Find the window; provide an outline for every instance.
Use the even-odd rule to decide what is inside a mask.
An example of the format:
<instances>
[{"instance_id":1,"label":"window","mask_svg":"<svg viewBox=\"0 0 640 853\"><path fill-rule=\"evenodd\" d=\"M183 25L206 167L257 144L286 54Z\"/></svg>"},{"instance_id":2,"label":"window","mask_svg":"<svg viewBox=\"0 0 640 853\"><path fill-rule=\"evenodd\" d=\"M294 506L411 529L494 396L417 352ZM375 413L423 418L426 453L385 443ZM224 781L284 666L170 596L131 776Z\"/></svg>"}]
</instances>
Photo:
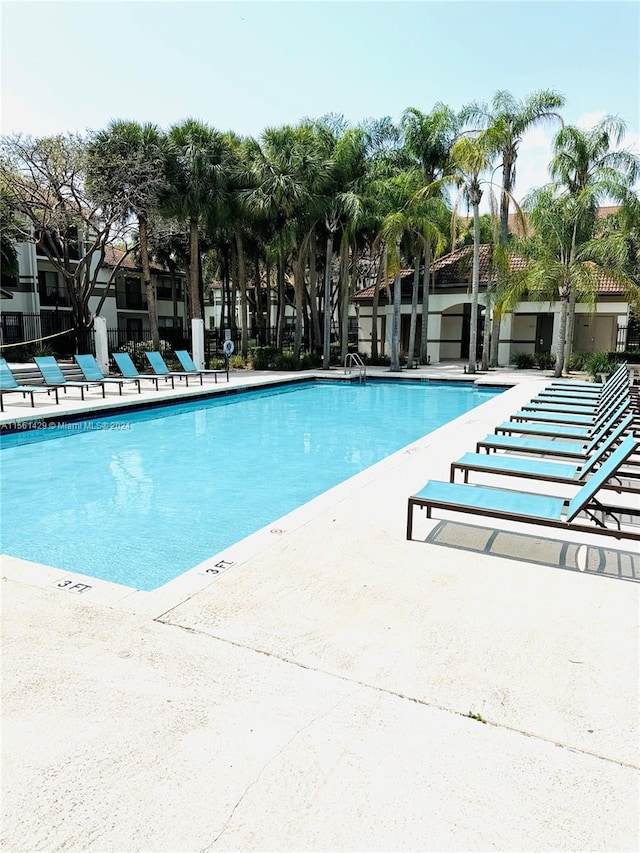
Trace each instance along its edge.
<instances>
[{"instance_id":1,"label":"window","mask_svg":"<svg viewBox=\"0 0 640 853\"><path fill-rule=\"evenodd\" d=\"M158 276L157 281L156 294L157 300L173 300L173 286L172 279L167 276ZM177 279L175 281L175 297L178 301L182 299L182 284L181 280Z\"/></svg>"},{"instance_id":2,"label":"window","mask_svg":"<svg viewBox=\"0 0 640 853\"><path fill-rule=\"evenodd\" d=\"M162 316L158 316L158 325L159 329L168 328L182 328L182 317Z\"/></svg>"},{"instance_id":3,"label":"window","mask_svg":"<svg viewBox=\"0 0 640 853\"><path fill-rule=\"evenodd\" d=\"M40 270L38 273L38 290L41 305L50 306L70 306L70 301L66 287L60 285L58 273L54 271L46 271Z\"/></svg>"},{"instance_id":4,"label":"window","mask_svg":"<svg viewBox=\"0 0 640 853\"><path fill-rule=\"evenodd\" d=\"M147 306L146 296L143 292L141 279L138 277L127 276L116 280L116 305L118 309L133 310L146 310Z\"/></svg>"}]
</instances>

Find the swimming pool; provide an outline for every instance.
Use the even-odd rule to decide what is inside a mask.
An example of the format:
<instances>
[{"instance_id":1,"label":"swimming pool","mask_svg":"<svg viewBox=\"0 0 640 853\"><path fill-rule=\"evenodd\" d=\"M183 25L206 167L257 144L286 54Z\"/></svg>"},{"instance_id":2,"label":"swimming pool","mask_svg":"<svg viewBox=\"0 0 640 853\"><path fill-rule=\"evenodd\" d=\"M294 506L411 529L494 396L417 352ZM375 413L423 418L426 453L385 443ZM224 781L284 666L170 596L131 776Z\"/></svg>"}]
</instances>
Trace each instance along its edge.
<instances>
[{"instance_id":1,"label":"swimming pool","mask_svg":"<svg viewBox=\"0 0 640 853\"><path fill-rule=\"evenodd\" d=\"M156 408L3 435L0 444L2 528L2 552L15 557L81 573L144 590L152 590L413 441L500 393L502 389L479 389L471 384L375 381L364 384L317 381L183 402Z\"/></svg>"}]
</instances>

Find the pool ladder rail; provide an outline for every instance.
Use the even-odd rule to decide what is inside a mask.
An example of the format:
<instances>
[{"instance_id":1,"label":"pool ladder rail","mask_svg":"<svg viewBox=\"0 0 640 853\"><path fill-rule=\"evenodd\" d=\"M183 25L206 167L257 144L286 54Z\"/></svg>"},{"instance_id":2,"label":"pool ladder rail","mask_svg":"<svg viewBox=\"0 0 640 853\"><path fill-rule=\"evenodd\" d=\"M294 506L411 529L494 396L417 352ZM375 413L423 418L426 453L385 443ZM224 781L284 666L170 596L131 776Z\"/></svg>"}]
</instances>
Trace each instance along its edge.
<instances>
[{"instance_id":1,"label":"pool ladder rail","mask_svg":"<svg viewBox=\"0 0 640 853\"><path fill-rule=\"evenodd\" d=\"M345 375L350 375L353 369L357 367L358 371L358 377L360 382L365 382L366 378L366 367L359 354L357 353L349 353L345 356L344 371Z\"/></svg>"}]
</instances>

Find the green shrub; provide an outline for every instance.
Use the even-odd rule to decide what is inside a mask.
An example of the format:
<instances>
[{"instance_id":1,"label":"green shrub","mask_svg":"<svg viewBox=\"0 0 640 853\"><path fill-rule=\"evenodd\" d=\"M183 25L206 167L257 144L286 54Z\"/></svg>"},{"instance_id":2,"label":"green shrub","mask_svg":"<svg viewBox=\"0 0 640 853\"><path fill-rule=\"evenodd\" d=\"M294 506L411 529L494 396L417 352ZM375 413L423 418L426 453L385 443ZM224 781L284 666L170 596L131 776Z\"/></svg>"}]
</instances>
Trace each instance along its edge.
<instances>
[{"instance_id":1,"label":"green shrub","mask_svg":"<svg viewBox=\"0 0 640 853\"><path fill-rule=\"evenodd\" d=\"M279 354L274 347L254 347L249 350L249 360L254 370L262 370L273 369L275 357Z\"/></svg>"},{"instance_id":2,"label":"green shrub","mask_svg":"<svg viewBox=\"0 0 640 853\"><path fill-rule=\"evenodd\" d=\"M573 351L569 359L568 366L568 371L580 371L584 369L585 361L587 354Z\"/></svg>"},{"instance_id":3,"label":"green shrub","mask_svg":"<svg viewBox=\"0 0 640 853\"><path fill-rule=\"evenodd\" d=\"M236 354L231 356L229 362L230 368L235 369L245 369L247 365L246 366L245 360L241 354Z\"/></svg>"},{"instance_id":4,"label":"green shrub","mask_svg":"<svg viewBox=\"0 0 640 853\"><path fill-rule=\"evenodd\" d=\"M535 366L542 370L553 369L555 366L556 357L549 352L539 352L534 354L534 360Z\"/></svg>"},{"instance_id":5,"label":"green shrub","mask_svg":"<svg viewBox=\"0 0 640 853\"><path fill-rule=\"evenodd\" d=\"M534 354L530 353L514 353L514 363L517 369L532 369L535 365Z\"/></svg>"},{"instance_id":6,"label":"green shrub","mask_svg":"<svg viewBox=\"0 0 640 853\"><path fill-rule=\"evenodd\" d=\"M299 367L299 362L295 357L293 352L289 351L276 354L273 364L273 368L276 370L297 370Z\"/></svg>"},{"instance_id":7,"label":"green shrub","mask_svg":"<svg viewBox=\"0 0 640 853\"><path fill-rule=\"evenodd\" d=\"M216 356L209 359L208 366L209 369L224 369L226 366L226 360L224 356Z\"/></svg>"},{"instance_id":8,"label":"green shrub","mask_svg":"<svg viewBox=\"0 0 640 853\"><path fill-rule=\"evenodd\" d=\"M589 353L585 359L584 368L593 379L597 380L599 374L605 374L610 375L616 371L620 361L617 354L613 358L611 353L605 352Z\"/></svg>"},{"instance_id":9,"label":"green shrub","mask_svg":"<svg viewBox=\"0 0 640 853\"><path fill-rule=\"evenodd\" d=\"M299 365L300 369L311 369L320 367L322 363L322 357L314 353L308 352L302 354Z\"/></svg>"}]
</instances>

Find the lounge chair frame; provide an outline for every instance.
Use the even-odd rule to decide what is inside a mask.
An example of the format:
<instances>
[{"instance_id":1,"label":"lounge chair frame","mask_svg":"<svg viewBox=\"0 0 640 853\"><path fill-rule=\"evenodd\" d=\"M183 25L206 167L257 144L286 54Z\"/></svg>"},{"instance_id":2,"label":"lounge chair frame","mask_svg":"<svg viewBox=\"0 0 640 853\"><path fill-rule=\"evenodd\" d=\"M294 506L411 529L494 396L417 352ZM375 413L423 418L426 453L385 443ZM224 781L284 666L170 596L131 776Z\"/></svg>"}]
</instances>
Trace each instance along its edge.
<instances>
[{"instance_id":1,"label":"lounge chair frame","mask_svg":"<svg viewBox=\"0 0 640 853\"><path fill-rule=\"evenodd\" d=\"M419 494L411 496L408 500L406 538L412 540L413 511L416 506L425 509L427 518L431 518L434 509L479 516L541 526L635 540L640 541L640 526L635 530L621 529L620 515L640 516L640 507L606 506L595 496L599 490L636 451L638 442L633 436L627 436L601 467L579 490L571 499L520 491L432 481L433 490L445 493L439 496ZM512 499L517 503L524 498L531 501L532 507L547 501L553 506L555 515L528 514L495 506L499 502L505 503ZM494 506L483 506L473 501L473 495L485 495L489 501L493 494ZM592 522L594 526L572 521L583 511ZM606 527L605 518L611 519L616 527ZM421 491L425 492L429 486L429 481Z\"/></svg>"}]
</instances>

